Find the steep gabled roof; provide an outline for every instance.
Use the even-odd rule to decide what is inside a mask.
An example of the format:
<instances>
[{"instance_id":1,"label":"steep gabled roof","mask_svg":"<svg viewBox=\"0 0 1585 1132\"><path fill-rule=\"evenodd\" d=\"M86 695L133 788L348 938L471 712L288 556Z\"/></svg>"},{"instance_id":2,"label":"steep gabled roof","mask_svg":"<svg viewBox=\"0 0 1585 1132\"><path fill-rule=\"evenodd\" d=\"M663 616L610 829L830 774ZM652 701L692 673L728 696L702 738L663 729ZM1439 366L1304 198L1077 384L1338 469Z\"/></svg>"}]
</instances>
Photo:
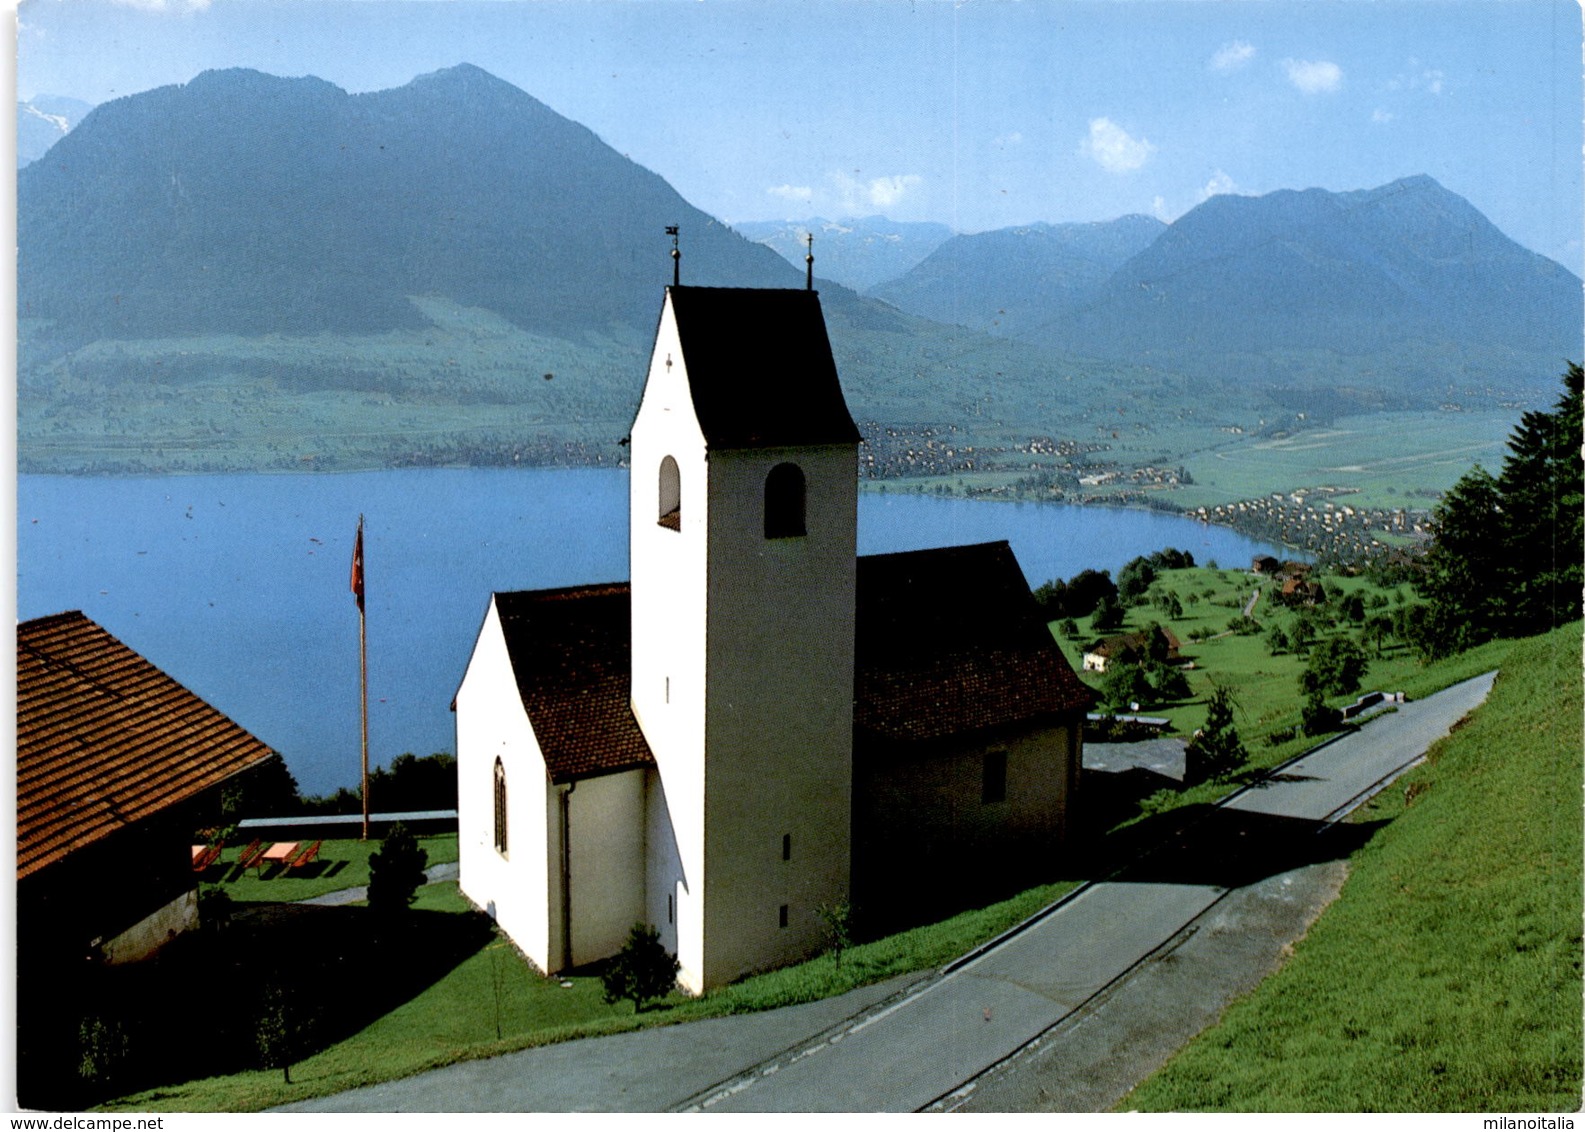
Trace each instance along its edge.
<instances>
[{"instance_id":1,"label":"steep gabled roof","mask_svg":"<svg viewBox=\"0 0 1585 1132\"><path fill-rule=\"evenodd\" d=\"M17 627L17 877L22 878L130 824L198 794L273 755L268 747L82 614L74 611L24 622Z\"/></svg>"},{"instance_id":2,"label":"steep gabled roof","mask_svg":"<svg viewBox=\"0 0 1585 1132\"><path fill-rule=\"evenodd\" d=\"M817 293L803 290L686 287L669 288L695 413L708 447L730 449L859 443L860 436L844 400Z\"/></svg>"},{"instance_id":3,"label":"steep gabled roof","mask_svg":"<svg viewBox=\"0 0 1585 1132\"><path fill-rule=\"evenodd\" d=\"M630 705L630 588L624 583L551 590L496 593L494 599L521 700L536 735L552 781L559 783L656 764Z\"/></svg>"},{"instance_id":4,"label":"steep gabled roof","mask_svg":"<svg viewBox=\"0 0 1585 1132\"><path fill-rule=\"evenodd\" d=\"M855 727L890 739L921 740L1089 709L1095 694L1079 680L1048 632L1008 543L999 542L858 558Z\"/></svg>"}]
</instances>

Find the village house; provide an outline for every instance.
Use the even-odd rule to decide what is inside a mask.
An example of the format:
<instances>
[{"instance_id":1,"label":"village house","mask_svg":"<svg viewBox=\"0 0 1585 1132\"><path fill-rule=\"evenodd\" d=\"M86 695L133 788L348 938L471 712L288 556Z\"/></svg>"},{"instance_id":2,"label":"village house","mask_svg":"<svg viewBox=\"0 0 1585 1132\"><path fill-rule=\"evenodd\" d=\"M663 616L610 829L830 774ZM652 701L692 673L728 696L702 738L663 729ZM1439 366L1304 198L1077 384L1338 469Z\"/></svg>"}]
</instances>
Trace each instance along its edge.
<instances>
[{"instance_id":1,"label":"village house","mask_svg":"<svg viewBox=\"0 0 1585 1132\"><path fill-rule=\"evenodd\" d=\"M81 613L73 611L23 622L17 627L17 909L19 973L74 960L116 964L145 958L197 922L197 886L193 866L192 831L214 820L221 785L274 755L269 748Z\"/></svg>"},{"instance_id":2,"label":"village house","mask_svg":"<svg viewBox=\"0 0 1585 1132\"><path fill-rule=\"evenodd\" d=\"M1109 666L1118 663L1140 663L1154 655L1167 663L1178 660L1181 642L1171 630L1160 626L1152 626L1147 629L1106 638L1094 644L1083 655L1083 666L1086 671L1105 673Z\"/></svg>"},{"instance_id":3,"label":"village house","mask_svg":"<svg viewBox=\"0 0 1585 1132\"><path fill-rule=\"evenodd\" d=\"M1006 543L857 557L857 432L847 409L814 291L672 287L666 291L647 380L631 433L630 582L492 595L456 697L460 886L543 971L557 972L614 955L634 922L652 924L681 964L680 984L693 993L808 956L823 947L822 906L925 908L946 893L959 899L986 877L1058 861L1078 785L1084 715L1093 698L1056 648Z\"/></svg>"}]
</instances>

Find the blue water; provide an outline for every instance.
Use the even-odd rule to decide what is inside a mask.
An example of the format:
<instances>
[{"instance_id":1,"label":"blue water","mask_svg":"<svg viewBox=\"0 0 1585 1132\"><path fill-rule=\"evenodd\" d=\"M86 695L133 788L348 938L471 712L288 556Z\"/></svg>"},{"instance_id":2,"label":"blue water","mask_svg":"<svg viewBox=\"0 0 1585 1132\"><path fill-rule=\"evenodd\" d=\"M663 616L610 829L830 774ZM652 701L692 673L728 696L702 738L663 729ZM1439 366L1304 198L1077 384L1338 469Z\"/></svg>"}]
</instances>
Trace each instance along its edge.
<instances>
[{"instance_id":1,"label":"blue water","mask_svg":"<svg viewBox=\"0 0 1585 1132\"><path fill-rule=\"evenodd\" d=\"M241 475L105 478L21 476L18 482L18 617L23 620L69 609L82 611L284 755L304 791L321 793L356 782L359 759L357 610L349 589L350 556L359 514L365 514L371 760L382 765L404 750L422 754L455 748L450 705L491 592L620 580L627 578L626 473L606 470L392 470L340 475ZM865 494L859 505L859 550L868 553L1007 539L1032 584L1091 568L1117 570L1130 558L1172 545L1231 566L1277 548L1193 520L1141 511Z\"/></svg>"}]
</instances>

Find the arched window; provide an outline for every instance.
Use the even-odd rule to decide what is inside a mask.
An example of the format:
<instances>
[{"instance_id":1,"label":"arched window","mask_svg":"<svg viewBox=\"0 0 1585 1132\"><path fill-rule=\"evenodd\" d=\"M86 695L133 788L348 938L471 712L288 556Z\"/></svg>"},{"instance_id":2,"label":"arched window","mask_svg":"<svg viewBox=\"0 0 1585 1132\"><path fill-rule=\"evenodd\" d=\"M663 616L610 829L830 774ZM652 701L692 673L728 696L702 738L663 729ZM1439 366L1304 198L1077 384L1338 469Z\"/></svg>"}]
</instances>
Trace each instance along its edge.
<instances>
[{"instance_id":1,"label":"arched window","mask_svg":"<svg viewBox=\"0 0 1585 1132\"><path fill-rule=\"evenodd\" d=\"M766 539L804 536L806 532L806 486L804 474L796 464L782 463L772 468L765 481L764 530Z\"/></svg>"},{"instance_id":2,"label":"arched window","mask_svg":"<svg viewBox=\"0 0 1585 1132\"><path fill-rule=\"evenodd\" d=\"M662 460L659 471L659 493L658 522L660 526L675 531L680 531L680 475L676 461L669 455Z\"/></svg>"},{"instance_id":3,"label":"arched window","mask_svg":"<svg viewBox=\"0 0 1585 1132\"><path fill-rule=\"evenodd\" d=\"M494 846L502 855L506 855L508 850L507 795L505 772L501 760L497 758L494 765L493 790L494 818Z\"/></svg>"}]
</instances>

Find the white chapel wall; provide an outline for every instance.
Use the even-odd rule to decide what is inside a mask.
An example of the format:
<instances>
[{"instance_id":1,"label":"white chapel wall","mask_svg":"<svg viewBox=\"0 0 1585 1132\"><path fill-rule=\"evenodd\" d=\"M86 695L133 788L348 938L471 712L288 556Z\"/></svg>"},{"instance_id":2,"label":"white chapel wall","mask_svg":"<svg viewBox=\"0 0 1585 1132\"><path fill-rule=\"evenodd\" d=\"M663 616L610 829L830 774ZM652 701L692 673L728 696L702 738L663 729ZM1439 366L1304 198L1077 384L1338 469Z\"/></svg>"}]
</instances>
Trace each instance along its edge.
<instances>
[{"instance_id":1,"label":"white chapel wall","mask_svg":"<svg viewBox=\"0 0 1585 1132\"><path fill-rule=\"evenodd\" d=\"M493 599L456 699L459 844L459 888L470 901L488 912L521 950L544 971L553 970L550 937L547 808L548 781L542 756L522 704ZM508 846L505 856L495 849L494 804L494 764L499 756L506 773Z\"/></svg>"}]
</instances>

